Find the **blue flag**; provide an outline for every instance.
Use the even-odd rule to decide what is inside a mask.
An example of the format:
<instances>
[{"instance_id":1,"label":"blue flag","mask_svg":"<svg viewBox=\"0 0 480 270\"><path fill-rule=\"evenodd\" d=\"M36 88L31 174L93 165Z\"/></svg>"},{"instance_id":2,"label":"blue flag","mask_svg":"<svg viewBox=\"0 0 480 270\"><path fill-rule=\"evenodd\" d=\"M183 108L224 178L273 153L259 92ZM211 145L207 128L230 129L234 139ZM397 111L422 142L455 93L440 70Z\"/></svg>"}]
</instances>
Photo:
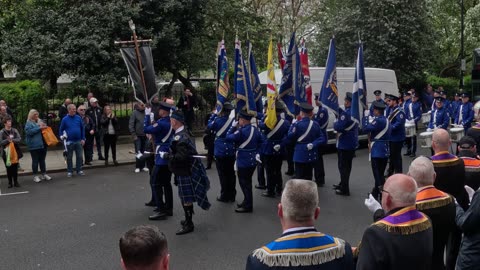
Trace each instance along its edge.
<instances>
[{"instance_id":1,"label":"blue flag","mask_svg":"<svg viewBox=\"0 0 480 270\"><path fill-rule=\"evenodd\" d=\"M367 92L364 66L363 55L363 47L361 43L359 44L356 63L355 70L354 81L352 95L352 106L351 104L352 118L353 120L358 123L360 129L363 127L362 123L362 119L364 112L367 108L366 101L367 103L366 96Z\"/></svg>"},{"instance_id":2,"label":"blue flag","mask_svg":"<svg viewBox=\"0 0 480 270\"><path fill-rule=\"evenodd\" d=\"M216 109L217 113L221 112L223 108L223 105L227 100L229 92L229 87L228 62L225 48L223 39L219 44L218 53L217 82L217 96Z\"/></svg>"},{"instance_id":3,"label":"blue flag","mask_svg":"<svg viewBox=\"0 0 480 270\"><path fill-rule=\"evenodd\" d=\"M257 113L262 113L263 111L262 97L262 93L260 81L258 74L258 71L256 65L252 48L252 43L248 41L247 42L248 50L249 58L248 56L249 62L249 70L252 88L253 93L256 106L256 109Z\"/></svg>"},{"instance_id":4,"label":"blue flag","mask_svg":"<svg viewBox=\"0 0 480 270\"><path fill-rule=\"evenodd\" d=\"M284 103L287 109L287 113L292 116L296 115L295 101L297 93L301 94L299 89L303 84L303 80L299 80L299 77L304 77L301 74L301 67L300 60L297 47L295 43L295 31L291 38L289 48L286 55L286 61L285 65L283 69L283 75L281 83L279 90L279 96L280 100Z\"/></svg>"},{"instance_id":5,"label":"blue flag","mask_svg":"<svg viewBox=\"0 0 480 270\"><path fill-rule=\"evenodd\" d=\"M329 109L338 117L338 108L339 110L338 99L337 81L336 70L336 62L335 41L333 37L330 41L328 57L327 58L325 72L319 98L323 105L324 106Z\"/></svg>"},{"instance_id":6,"label":"blue flag","mask_svg":"<svg viewBox=\"0 0 480 270\"><path fill-rule=\"evenodd\" d=\"M235 81L234 83L235 87L234 88L236 99L236 114L242 110L246 111L253 116L257 116L255 101L251 83L250 78L247 67L242 55L240 42L236 38L235 47L235 60L234 77Z\"/></svg>"}]
</instances>

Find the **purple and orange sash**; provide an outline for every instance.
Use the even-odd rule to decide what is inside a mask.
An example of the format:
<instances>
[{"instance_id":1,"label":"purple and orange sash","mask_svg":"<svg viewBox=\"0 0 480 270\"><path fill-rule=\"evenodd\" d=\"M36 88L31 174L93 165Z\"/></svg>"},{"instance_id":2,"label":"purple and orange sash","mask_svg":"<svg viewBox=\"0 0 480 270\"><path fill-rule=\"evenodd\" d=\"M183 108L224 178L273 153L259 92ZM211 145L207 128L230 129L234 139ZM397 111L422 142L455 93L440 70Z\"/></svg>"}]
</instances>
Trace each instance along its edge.
<instances>
[{"instance_id":1,"label":"purple and orange sash","mask_svg":"<svg viewBox=\"0 0 480 270\"><path fill-rule=\"evenodd\" d=\"M432 162L434 165L435 166L441 166L441 167L445 166L449 166L459 161L460 159L456 156L451 154L447 151L443 151L445 152L440 152L431 157Z\"/></svg>"},{"instance_id":2,"label":"purple and orange sash","mask_svg":"<svg viewBox=\"0 0 480 270\"><path fill-rule=\"evenodd\" d=\"M416 197L416 205L418 210L424 210L428 209L441 207L449 204L453 202L453 198L448 194L437 189L433 185L427 186L419 190Z\"/></svg>"},{"instance_id":3,"label":"purple and orange sash","mask_svg":"<svg viewBox=\"0 0 480 270\"><path fill-rule=\"evenodd\" d=\"M417 210L415 206L409 206L398 211L374 223L373 225L381 228L388 232L392 233L396 233L405 235L412 234L426 230L431 227L431 223L426 215Z\"/></svg>"}]
</instances>

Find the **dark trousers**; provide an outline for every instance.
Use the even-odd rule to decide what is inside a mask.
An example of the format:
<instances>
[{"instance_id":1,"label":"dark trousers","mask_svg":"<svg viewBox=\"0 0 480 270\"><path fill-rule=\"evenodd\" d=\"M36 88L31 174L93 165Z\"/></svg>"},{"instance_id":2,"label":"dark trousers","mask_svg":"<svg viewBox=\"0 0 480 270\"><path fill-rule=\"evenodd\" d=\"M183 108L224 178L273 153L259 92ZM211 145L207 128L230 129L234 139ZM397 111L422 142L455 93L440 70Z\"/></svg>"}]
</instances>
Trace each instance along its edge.
<instances>
[{"instance_id":1,"label":"dark trousers","mask_svg":"<svg viewBox=\"0 0 480 270\"><path fill-rule=\"evenodd\" d=\"M146 138L145 136L138 136L136 140L134 142L135 149L135 153L141 152L142 154L145 150ZM136 168L141 169L143 169L145 166L145 159L141 158L140 159L136 158Z\"/></svg>"},{"instance_id":2,"label":"dark trousers","mask_svg":"<svg viewBox=\"0 0 480 270\"><path fill-rule=\"evenodd\" d=\"M248 209L252 209L253 207L252 185L252 177L256 167L249 167L247 168L239 168L237 172L238 177L240 185L241 188L244 195L244 199L242 203L241 202L242 207Z\"/></svg>"},{"instance_id":3,"label":"dark trousers","mask_svg":"<svg viewBox=\"0 0 480 270\"><path fill-rule=\"evenodd\" d=\"M229 156L225 157L216 157L216 166L219 178L221 188L220 193L220 198L227 200L234 200L236 195L236 178L234 168L235 160L235 156Z\"/></svg>"},{"instance_id":4,"label":"dark trousers","mask_svg":"<svg viewBox=\"0 0 480 270\"><path fill-rule=\"evenodd\" d=\"M40 172L43 174L47 173L46 172L46 164L45 162L47 150L46 148L41 148L43 149L38 149L30 150L30 152L32 160L32 171L35 176L38 172L38 168L40 165Z\"/></svg>"},{"instance_id":5,"label":"dark trousers","mask_svg":"<svg viewBox=\"0 0 480 270\"><path fill-rule=\"evenodd\" d=\"M295 178L299 179L312 180L313 174L313 163L303 163L295 162Z\"/></svg>"},{"instance_id":6,"label":"dark trousers","mask_svg":"<svg viewBox=\"0 0 480 270\"><path fill-rule=\"evenodd\" d=\"M86 138L85 143L83 147L85 159L85 162L91 162L93 159L93 153L94 135L92 135L86 131L85 138Z\"/></svg>"},{"instance_id":7,"label":"dark trousers","mask_svg":"<svg viewBox=\"0 0 480 270\"><path fill-rule=\"evenodd\" d=\"M338 167L340 174L340 190L347 192L349 192L349 179L352 167L352 161L355 154L355 150L347 150L337 149L338 163Z\"/></svg>"},{"instance_id":8,"label":"dark trousers","mask_svg":"<svg viewBox=\"0 0 480 270\"><path fill-rule=\"evenodd\" d=\"M99 159L101 156L102 158L102 153L101 142L103 138L103 130L99 129L99 130L95 132L93 136L94 136L96 144L97 151ZM92 150L92 156L93 154L93 148ZM93 145L93 141L92 139L92 143Z\"/></svg>"},{"instance_id":9,"label":"dark trousers","mask_svg":"<svg viewBox=\"0 0 480 270\"><path fill-rule=\"evenodd\" d=\"M325 184L325 173L324 166L323 155L325 150L324 149L325 146L320 146L318 149L317 160L314 164L314 172L315 180L317 184Z\"/></svg>"},{"instance_id":10,"label":"dark trousers","mask_svg":"<svg viewBox=\"0 0 480 270\"><path fill-rule=\"evenodd\" d=\"M390 148L390 152L389 167L388 176L390 176L394 174L401 173L403 172L402 157L401 150L403 146L403 141L398 141L400 142L390 142L389 144Z\"/></svg>"},{"instance_id":11,"label":"dark trousers","mask_svg":"<svg viewBox=\"0 0 480 270\"><path fill-rule=\"evenodd\" d=\"M294 150L295 144L291 143L293 144L287 144L286 147L286 158L288 167L287 171L292 174L294 173L294 164L293 160Z\"/></svg>"},{"instance_id":12,"label":"dark trousers","mask_svg":"<svg viewBox=\"0 0 480 270\"><path fill-rule=\"evenodd\" d=\"M455 270L455 268L456 262L460 247L462 238L462 234L461 230L456 227L450 233L446 248L446 269L449 270Z\"/></svg>"},{"instance_id":13,"label":"dark trousers","mask_svg":"<svg viewBox=\"0 0 480 270\"><path fill-rule=\"evenodd\" d=\"M104 134L103 138L104 144L104 153L106 161L108 161L109 151L110 147L111 148L112 156L113 161L116 161L116 151L117 135L115 134Z\"/></svg>"},{"instance_id":14,"label":"dark trousers","mask_svg":"<svg viewBox=\"0 0 480 270\"><path fill-rule=\"evenodd\" d=\"M152 174L150 183L152 188L154 201L157 207L162 210L173 210L173 192L171 182L171 174L172 174L168 168L168 165L154 165L154 173ZM165 195L165 201L163 198Z\"/></svg>"},{"instance_id":15,"label":"dark trousers","mask_svg":"<svg viewBox=\"0 0 480 270\"><path fill-rule=\"evenodd\" d=\"M414 154L416 153L417 145L417 136L413 136L411 137L407 137L405 141L406 146L408 155L409 154Z\"/></svg>"},{"instance_id":16,"label":"dark trousers","mask_svg":"<svg viewBox=\"0 0 480 270\"><path fill-rule=\"evenodd\" d=\"M18 180L18 163L14 164L11 164L11 166L6 166L6 160L4 157L4 164L5 164L8 181L8 184L11 185L14 183L18 183L17 178Z\"/></svg>"},{"instance_id":17,"label":"dark trousers","mask_svg":"<svg viewBox=\"0 0 480 270\"><path fill-rule=\"evenodd\" d=\"M375 182L374 187L372 191L372 196L378 200L379 199L381 194L380 191L379 187L383 185L385 181L384 174L387 165L388 159L389 158L371 158L371 166Z\"/></svg>"},{"instance_id":18,"label":"dark trousers","mask_svg":"<svg viewBox=\"0 0 480 270\"><path fill-rule=\"evenodd\" d=\"M281 156L275 155L265 155L264 158L266 174L267 185L267 189L270 194L274 194L275 190L280 193L283 187L283 183L281 169L283 160L282 160Z\"/></svg>"},{"instance_id":19,"label":"dark trousers","mask_svg":"<svg viewBox=\"0 0 480 270\"><path fill-rule=\"evenodd\" d=\"M265 163L264 156L262 155L260 155L261 163L259 161L257 164L257 177L258 185L264 187L266 186L265 169Z\"/></svg>"}]
</instances>

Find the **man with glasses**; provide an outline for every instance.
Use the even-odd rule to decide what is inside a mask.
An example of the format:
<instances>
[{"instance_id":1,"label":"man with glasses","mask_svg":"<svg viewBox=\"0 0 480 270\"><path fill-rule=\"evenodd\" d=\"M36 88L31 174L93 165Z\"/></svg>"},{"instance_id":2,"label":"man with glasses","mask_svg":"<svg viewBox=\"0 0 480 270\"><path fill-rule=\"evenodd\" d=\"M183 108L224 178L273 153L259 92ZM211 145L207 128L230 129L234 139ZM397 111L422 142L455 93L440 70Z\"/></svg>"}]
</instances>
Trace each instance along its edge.
<instances>
[{"instance_id":1,"label":"man with glasses","mask_svg":"<svg viewBox=\"0 0 480 270\"><path fill-rule=\"evenodd\" d=\"M427 216L416 209L417 183L410 177L403 174L395 174L387 179L382 190L382 207L386 212L386 216L382 219L374 223L367 228L362 238L361 244L355 252L358 256L356 270L369 270L384 269L397 270L404 269L417 270L431 269L431 259L433 252L433 234L431 222Z\"/></svg>"},{"instance_id":2,"label":"man with glasses","mask_svg":"<svg viewBox=\"0 0 480 270\"><path fill-rule=\"evenodd\" d=\"M80 105L77 110L78 115L82 118L82 120L84 127L86 140L85 142L84 149L85 165L92 165L93 155L93 149L95 136L94 135L96 129L96 125L94 120L88 115L86 114L86 110L84 105Z\"/></svg>"},{"instance_id":3,"label":"man with glasses","mask_svg":"<svg viewBox=\"0 0 480 270\"><path fill-rule=\"evenodd\" d=\"M84 175L82 168L83 163L82 148L85 143L85 132L81 117L76 114L76 106L72 104L67 105L68 115L63 118L59 130L60 140L66 140L67 150L67 177L73 177L73 160L72 162L73 155L75 152L76 160L76 169L77 175Z\"/></svg>"}]
</instances>

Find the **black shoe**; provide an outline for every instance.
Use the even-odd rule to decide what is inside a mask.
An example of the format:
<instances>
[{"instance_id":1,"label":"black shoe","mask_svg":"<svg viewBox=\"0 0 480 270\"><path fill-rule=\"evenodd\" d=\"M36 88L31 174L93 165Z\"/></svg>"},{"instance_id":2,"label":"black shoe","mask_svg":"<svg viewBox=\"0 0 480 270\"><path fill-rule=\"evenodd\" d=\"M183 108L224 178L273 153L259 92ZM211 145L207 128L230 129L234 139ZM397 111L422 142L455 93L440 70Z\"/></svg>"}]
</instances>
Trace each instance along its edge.
<instances>
[{"instance_id":1,"label":"black shoe","mask_svg":"<svg viewBox=\"0 0 480 270\"><path fill-rule=\"evenodd\" d=\"M412 154L409 152L407 152L403 155L406 156L410 156Z\"/></svg>"},{"instance_id":2,"label":"black shoe","mask_svg":"<svg viewBox=\"0 0 480 270\"><path fill-rule=\"evenodd\" d=\"M14 186L12 184L8 184L8 188L12 188Z\"/></svg>"},{"instance_id":3,"label":"black shoe","mask_svg":"<svg viewBox=\"0 0 480 270\"><path fill-rule=\"evenodd\" d=\"M262 191L261 196L265 197L274 198L275 198L275 193L267 191L263 192Z\"/></svg>"},{"instance_id":4,"label":"black shoe","mask_svg":"<svg viewBox=\"0 0 480 270\"><path fill-rule=\"evenodd\" d=\"M318 187L324 187L325 183L317 182L316 183Z\"/></svg>"},{"instance_id":5,"label":"black shoe","mask_svg":"<svg viewBox=\"0 0 480 270\"><path fill-rule=\"evenodd\" d=\"M166 214L168 216L173 216L173 210L169 209L171 210L167 210L165 208L162 212Z\"/></svg>"},{"instance_id":6,"label":"black shoe","mask_svg":"<svg viewBox=\"0 0 480 270\"><path fill-rule=\"evenodd\" d=\"M211 165L210 165L205 168L207 170L211 169Z\"/></svg>"},{"instance_id":7,"label":"black shoe","mask_svg":"<svg viewBox=\"0 0 480 270\"><path fill-rule=\"evenodd\" d=\"M289 176L293 176L294 174L294 172L292 171L288 171L284 173Z\"/></svg>"},{"instance_id":8,"label":"black shoe","mask_svg":"<svg viewBox=\"0 0 480 270\"><path fill-rule=\"evenodd\" d=\"M87 161L86 160L85 165L87 165L91 166L93 164L89 161Z\"/></svg>"},{"instance_id":9,"label":"black shoe","mask_svg":"<svg viewBox=\"0 0 480 270\"><path fill-rule=\"evenodd\" d=\"M231 200L229 200L220 196L219 195L216 199L217 201L227 203L227 202L231 202Z\"/></svg>"},{"instance_id":10,"label":"black shoe","mask_svg":"<svg viewBox=\"0 0 480 270\"><path fill-rule=\"evenodd\" d=\"M255 186L256 189L265 190L266 188L266 186L257 184Z\"/></svg>"},{"instance_id":11,"label":"black shoe","mask_svg":"<svg viewBox=\"0 0 480 270\"><path fill-rule=\"evenodd\" d=\"M154 202L152 201L148 201L150 202L145 203L145 206L153 207L156 206Z\"/></svg>"},{"instance_id":12,"label":"black shoe","mask_svg":"<svg viewBox=\"0 0 480 270\"><path fill-rule=\"evenodd\" d=\"M337 195L347 196L351 196L350 195L349 191L345 191L340 189L336 189L335 192Z\"/></svg>"},{"instance_id":13,"label":"black shoe","mask_svg":"<svg viewBox=\"0 0 480 270\"><path fill-rule=\"evenodd\" d=\"M340 189L341 187L341 185L339 184L334 184L333 187L333 189Z\"/></svg>"},{"instance_id":14,"label":"black shoe","mask_svg":"<svg viewBox=\"0 0 480 270\"><path fill-rule=\"evenodd\" d=\"M106 159L102 156L98 156L100 157L97 159L101 160L105 160Z\"/></svg>"},{"instance_id":15,"label":"black shoe","mask_svg":"<svg viewBox=\"0 0 480 270\"><path fill-rule=\"evenodd\" d=\"M189 224L187 224L186 221L183 225L182 223L182 228L176 232L176 235L182 235L187 234L194 231L194 225L193 223Z\"/></svg>"},{"instance_id":16,"label":"black shoe","mask_svg":"<svg viewBox=\"0 0 480 270\"><path fill-rule=\"evenodd\" d=\"M413 158L417 156L415 155L417 154L414 153L410 154L411 155L409 156Z\"/></svg>"},{"instance_id":17,"label":"black shoe","mask_svg":"<svg viewBox=\"0 0 480 270\"><path fill-rule=\"evenodd\" d=\"M167 216L166 213L162 212L158 212L154 214L150 216L149 215L149 220L165 220Z\"/></svg>"},{"instance_id":18,"label":"black shoe","mask_svg":"<svg viewBox=\"0 0 480 270\"><path fill-rule=\"evenodd\" d=\"M254 210L252 208L238 207L240 208L237 208L236 207L235 212L240 213L250 213Z\"/></svg>"},{"instance_id":19,"label":"black shoe","mask_svg":"<svg viewBox=\"0 0 480 270\"><path fill-rule=\"evenodd\" d=\"M15 182L14 185L14 187L20 187L19 183L17 182Z\"/></svg>"}]
</instances>

